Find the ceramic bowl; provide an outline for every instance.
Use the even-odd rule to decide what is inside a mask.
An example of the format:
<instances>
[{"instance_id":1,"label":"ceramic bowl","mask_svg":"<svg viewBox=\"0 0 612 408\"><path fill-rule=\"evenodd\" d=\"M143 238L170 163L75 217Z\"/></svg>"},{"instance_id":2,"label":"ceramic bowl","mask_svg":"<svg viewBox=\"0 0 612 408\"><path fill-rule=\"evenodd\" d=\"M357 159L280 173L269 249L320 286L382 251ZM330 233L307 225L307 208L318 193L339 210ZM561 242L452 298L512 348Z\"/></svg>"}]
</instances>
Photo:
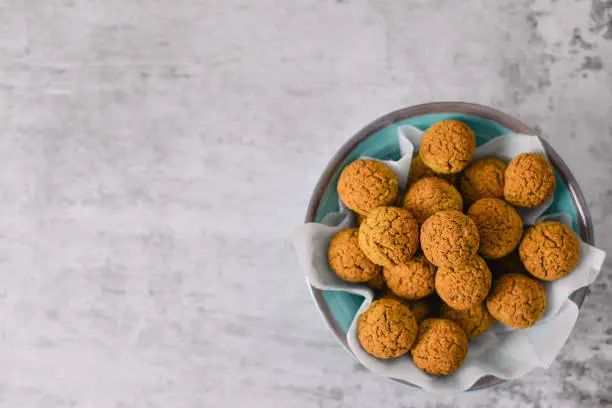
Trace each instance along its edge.
<instances>
[{"instance_id":1,"label":"ceramic bowl","mask_svg":"<svg viewBox=\"0 0 612 408\"><path fill-rule=\"evenodd\" d=\"M399 160L399 150L397 144L397 128L401 125L408 124L424 129L441 120L453 118L463 120L475 131L479 145L497 136L510 132L528 134L534 134L534 130L516 118L487 106L458 102L438 102L408 107L389 113L367 125L348 140L333 157L322 174L311 197L304 222L319 222L327 213L338 211L338 198L336 190L337 180L341 171L346 165L362 155L384 159ZM594 236L591 218L582 193L575 179L562 159L549 144L542 140L557 177L557 189L555 190L554 201L546 213L565 212L572 216L574 229L586 243L594 245ZM346 333L363 299L359 297L345 292L323 291L308 285L317 308L339 342L352 354L347 344ZM483 376L467 392L490 388L506 381L493 376ZM580 288L569 297L580 307L584 301L589 288ZM413 387L417 387L412 384L397 380Z\"/></svg>"}]
</instances>

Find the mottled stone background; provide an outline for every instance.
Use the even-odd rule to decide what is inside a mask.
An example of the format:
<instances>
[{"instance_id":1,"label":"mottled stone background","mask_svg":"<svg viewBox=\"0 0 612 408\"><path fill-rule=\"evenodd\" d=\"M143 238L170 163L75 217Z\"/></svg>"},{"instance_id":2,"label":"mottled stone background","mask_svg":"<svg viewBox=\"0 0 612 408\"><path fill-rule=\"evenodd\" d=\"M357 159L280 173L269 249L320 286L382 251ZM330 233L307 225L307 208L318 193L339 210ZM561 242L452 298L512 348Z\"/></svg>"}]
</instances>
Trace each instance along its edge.
<instances>
[{"instance_id":1,"label":"mottled stone background","mask_svg":"<svg viewBox=\"0 0 612 408\"><path fill-rule=\"evenodd\" d=\"M518 116L538 129L570 165L589 202L600 247L612 252L612 0L534 0L369 0L0 0L0 266L0 407L374 407L591 407L612 405L612 275L606 272L593 286L573 335L552 367L488 392L437 400L366 372L340 347L317 314L295 260L290 239L294 227L302 221L310 192L331 155L357 128L392 109L426 101L463 100L488 104Z\"/></svg>"}]
</instances>

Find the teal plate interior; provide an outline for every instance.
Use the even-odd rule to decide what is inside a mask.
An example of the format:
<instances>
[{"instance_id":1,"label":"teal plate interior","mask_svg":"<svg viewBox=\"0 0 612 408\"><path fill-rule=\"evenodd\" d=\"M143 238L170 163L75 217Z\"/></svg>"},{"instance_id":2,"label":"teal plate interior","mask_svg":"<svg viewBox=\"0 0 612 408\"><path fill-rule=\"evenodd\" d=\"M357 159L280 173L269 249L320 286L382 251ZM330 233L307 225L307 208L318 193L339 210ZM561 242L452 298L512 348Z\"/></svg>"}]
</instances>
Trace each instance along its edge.
<instances>
[{"instance_id":1,"label":"teal plate interior","mask_svg":"<svg viewBox=\"0 0 612 408\"><path fill-rule=\"evenodd\" d=\"M411 125L420 129L425 130L433 124L446 119L458 119L469 125L475 132L477 139L477 144L481 145L495 137L512 132L493 121L473 116L461 114L433 114L413 117L390 125L373 134L362 142L353 150L342 164L327 187L322 197L316 213L316 221L320 222L327 214L339 211L336 186L339 175L346 165L360 157L367 156L385 160L398 160L400 155L398 143L398 128L403 125ZM363 297L339 291L324 291L323 295L331 313L346 335L346 333L363 300ZM574 232L579 233L577 216L575 207L567 185L562 181L557 172L555 173L557 185L554 195L554 201L545 214L563 212L570 215L572 219Z\"/></svg>"}]
</instances>

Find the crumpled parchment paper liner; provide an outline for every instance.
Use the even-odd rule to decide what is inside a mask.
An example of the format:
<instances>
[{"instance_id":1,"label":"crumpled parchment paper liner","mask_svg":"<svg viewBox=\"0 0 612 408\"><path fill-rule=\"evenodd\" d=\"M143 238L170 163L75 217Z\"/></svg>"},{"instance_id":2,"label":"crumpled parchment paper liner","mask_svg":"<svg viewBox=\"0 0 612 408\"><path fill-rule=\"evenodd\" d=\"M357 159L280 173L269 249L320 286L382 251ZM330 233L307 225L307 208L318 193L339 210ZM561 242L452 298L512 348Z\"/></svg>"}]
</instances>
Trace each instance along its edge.
<instances>
[{"instance_id":1,"label":"crumpled parchment paper liner","mask_svg":"<svg viewBox=\"0 0 612 408\"><path fill-rule=\"evenodd\" d=\"M368 308L374 297L374 291L366 286L344 282L328 267L327 248L332 237L342 229L356 227L356 221L350 211L340 202L340 212L328 214L320 223L305 224L295 229L294 244L299 263L309 282L318 289L344 291L365 297L363 302L353 320L347 334L347 342L352 352L361 363L375 373L412 383L431 393L442 395L454 394L468 389L482 376L491 375L508 380L518 378L537 367L548 368L566 341L578 318L578 307L567 297L574 291L593 282L601 270L605 256L604 252L581 241L581 256L577 267L567 276L554 282L543 282L548 298L548 306L542 319L530 329L516 330L497 322L488 332L470 341L469 350L465 363L452 375L440 377L431 376L417 369L409 356L388 360L377 359L364 351L358 341L356 331L358 317ZM545 149L537 137L527 135L510 134L497 137L477 148L475 159L486 157L496 157L508 162L519 153L532 152L545 154ZM399 130L398 140L401 156L400 161L384 161L399 176L401 192L405 190L413 152L418 149L423 132L411 126L402 126ZM556 219L571 226L571 217L566 214L554 214L541 217L552 202L552 198L539 207L518 210L525 224L533 224L544 219Z\"/></svg>"}]
</instances>

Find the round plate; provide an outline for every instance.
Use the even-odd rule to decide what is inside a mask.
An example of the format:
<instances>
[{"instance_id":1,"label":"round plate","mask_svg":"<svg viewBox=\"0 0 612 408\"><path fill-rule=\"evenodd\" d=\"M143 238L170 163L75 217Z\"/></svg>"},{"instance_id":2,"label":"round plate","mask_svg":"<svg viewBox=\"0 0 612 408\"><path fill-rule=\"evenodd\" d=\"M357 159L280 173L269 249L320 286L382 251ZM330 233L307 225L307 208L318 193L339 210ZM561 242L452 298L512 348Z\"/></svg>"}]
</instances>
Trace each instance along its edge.
<instances>
[{"instance_id":1,"label":"round plate","mask_svg":"<svg viewBox=\"0 0 612 408\"><path fill-rule=\"evenodd\" d=\"M468 115L478 119L492 122L501 129L505 129L516 133L535 134L531 128L519 120L507 114L489 107L476 104L457 102L440 102L413 106L395 111L380 118L366 126L347 141L333 157L320 178L311 197L304 222L316 222L319 217L317 216L327 189L343 164L360 144L378 132L399 122L427 115ZM561 158L548 143L541 139L550 160L559 178L567 188L567 193L575 210L574 222L583 241L592 245L594 244L594 236L591 218L583 195L575 179L566 165ZM346 322L339 322L335 317L322 291L309 285L313 299L322 316L337 339L352 356L346 340ZM467 392L489 388L507 381L493 376L483 376ZM580 308L588 292L588 288L584 287L574 292L570 297ZM396 380L412 387L416 386L404 381Z\"/></svg>"}]
</instances>

